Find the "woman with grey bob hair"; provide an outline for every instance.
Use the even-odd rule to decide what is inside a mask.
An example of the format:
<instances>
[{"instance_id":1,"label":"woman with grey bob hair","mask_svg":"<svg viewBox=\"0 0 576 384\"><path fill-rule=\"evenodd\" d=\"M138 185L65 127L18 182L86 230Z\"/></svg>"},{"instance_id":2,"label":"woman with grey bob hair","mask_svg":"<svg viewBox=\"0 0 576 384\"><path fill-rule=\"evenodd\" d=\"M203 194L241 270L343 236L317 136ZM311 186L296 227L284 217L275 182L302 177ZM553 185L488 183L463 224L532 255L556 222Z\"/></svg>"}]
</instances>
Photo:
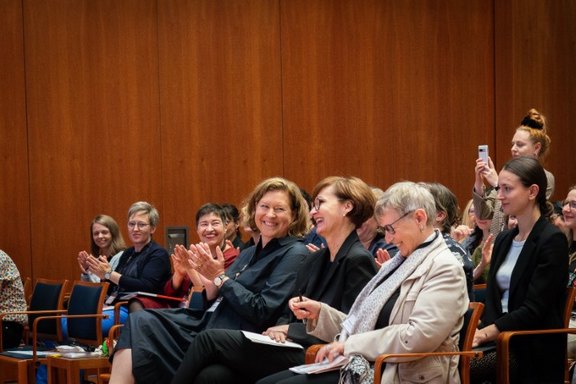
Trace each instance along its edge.
<instances>
[{"instance_id":1,"label":"woman with grey bob hair","mask_svg":"<svg viewBox=\"0 0 576 384\"><path fill-rule=\"evenodd\" d=\"M436 212L434 199L429 190L416 183L406 181L397 183L390 187L378 200L375 207L375 215L379 217L386 208L394 209L402 213L413 211L419 208L424 210L428 218L427 225L432 225Z\"/></svg>"}]
</instances>

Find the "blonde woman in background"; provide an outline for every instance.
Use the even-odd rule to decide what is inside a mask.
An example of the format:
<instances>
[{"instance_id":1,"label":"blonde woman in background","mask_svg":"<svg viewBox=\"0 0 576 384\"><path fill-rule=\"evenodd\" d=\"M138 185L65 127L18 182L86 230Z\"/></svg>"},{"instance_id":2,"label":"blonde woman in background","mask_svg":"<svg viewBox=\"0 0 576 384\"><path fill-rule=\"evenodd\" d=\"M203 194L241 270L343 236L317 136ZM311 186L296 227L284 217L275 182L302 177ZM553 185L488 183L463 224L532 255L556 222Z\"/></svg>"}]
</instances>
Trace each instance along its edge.
<instances>
[{"instance_id":1,"label":"blonde woman in background","mask_svg":"<svg viewBox=\"0 0 576 384\"><path fill-rule=\"evenodd\" d=\"M112 217L104 214L98 214L92 221L90 226L91 242L90 253L84 250L79 252L77 260L81 270L81 277L82 281L100 282L100 278L89 271L88 257L92 255L96 257L103 257L110 263L111 267L115 270L121 255L126 247L124 240L117 223Z\"/></svg>"}]
</instances>

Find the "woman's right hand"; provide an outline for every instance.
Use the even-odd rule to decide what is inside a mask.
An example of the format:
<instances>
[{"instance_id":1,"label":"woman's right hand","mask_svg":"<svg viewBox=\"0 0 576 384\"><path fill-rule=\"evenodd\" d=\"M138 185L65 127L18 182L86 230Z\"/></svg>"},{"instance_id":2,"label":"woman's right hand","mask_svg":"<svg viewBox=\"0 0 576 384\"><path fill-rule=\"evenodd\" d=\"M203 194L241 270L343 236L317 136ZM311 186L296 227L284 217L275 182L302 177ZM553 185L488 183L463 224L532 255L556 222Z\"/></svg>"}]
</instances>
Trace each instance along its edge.
<instances>
[{"instance_id":1,"label":"woman's right hand","mask_svg":"<svg viewBox=\"0 0 576 384\"><path fill-rule=\"evenodd\" d=\"M483 178L490 186L494 187L498 185L498 176L491 158L488 158L488 163L485 163L483 160L479 159L476 160L475 175L475 185L474 187L476 192L481 195L483 194Z\"/></svg>"},{"instance_id":2,"label":"woman's right hand","mask_svg":"<svg viewBox=\"0 0 576 384\"><path fill-rule=\"evenodd\" d=\"M183 276L187 274L188 270L192 270L192 267L188 261L188 250L183 245L177 244L174 249L174 253L171 256L173 263L174 273L176 273Z\"/></svg>"},{"instance_id":3,"label":"woman's right hand","mask_svg":"<svg viewBox=\"0 0 576 384\"><path fill-rule=\"evenodd\" d=\"M388 251L382 248L381 248L376 251L376 256L375 261L378 268L379 269L384 263L388 261L391 257Z\"/></svg>"},{"instance_id":4,"label":"woman's right hand","mask_svg":"<svg viewBox=\"0 0 576 384\"><path fill-rule=\"evenodd\" d=\"M321 304L320 302L303 297L295 297L289 300L289 307L295 315L297 319L318 319L321 308Z\"/></svg>"}]
</instances>

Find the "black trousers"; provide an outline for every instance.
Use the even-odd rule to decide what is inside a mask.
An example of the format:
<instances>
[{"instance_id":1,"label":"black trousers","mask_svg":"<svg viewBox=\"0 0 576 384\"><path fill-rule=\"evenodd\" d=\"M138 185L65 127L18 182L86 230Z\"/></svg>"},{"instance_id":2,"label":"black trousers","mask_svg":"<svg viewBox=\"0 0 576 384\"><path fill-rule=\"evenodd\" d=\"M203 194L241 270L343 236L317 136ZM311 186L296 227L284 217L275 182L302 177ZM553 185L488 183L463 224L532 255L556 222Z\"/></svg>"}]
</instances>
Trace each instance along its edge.
<instances>
[{"instance_id":1,"label":"black trousers","mask_svg":"<svg viewBox=\"0 0 576 384\"><path fill-rule=\"evenodd\" d=\"M307 375L301 374L296 374L288 370L286 370L266 377L258 381L256 384L339 384L340 372L339 370L324 373Z\"/></svg>"},{"instance_id":2,"label":"black trousers","mask_svg":"<svg viewBox=\"0 0 576 384\"><path fill-rule=\"evenodd\" d=\"M3 349L19 347L22 338L23 328L23 324L11 321L3 321L2 326L2 345Z\"/></svg>"},{"instance_id":3,"label":"black trousers","mask_svg":"<svg viewBox=\"0 0 576 384\"><path fill-rule=\"evenodd\" d=\"M281 347L255 343L247 339L239 330L227 330L215 329L199 332L190 345L181 364L176 373L172 382L174 384L185 384L196 383L200 384L251 383L272 374L304 363L304 351L300 349Z\"/></svg>"}]
</instances>

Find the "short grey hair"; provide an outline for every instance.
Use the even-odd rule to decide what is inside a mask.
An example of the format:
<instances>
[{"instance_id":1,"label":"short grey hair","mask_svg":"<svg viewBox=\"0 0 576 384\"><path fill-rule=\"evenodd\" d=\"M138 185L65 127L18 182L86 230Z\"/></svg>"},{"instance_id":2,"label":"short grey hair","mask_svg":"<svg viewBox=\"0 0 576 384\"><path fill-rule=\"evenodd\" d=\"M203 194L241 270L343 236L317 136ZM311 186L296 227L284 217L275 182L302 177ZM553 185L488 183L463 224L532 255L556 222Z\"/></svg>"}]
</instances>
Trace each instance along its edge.
<instances>
[{"instance_id":1,"label":"short grey hair","mask_svg":"<svg viewBox=\"0 0 576 384\"><path fill-rule=\"evenodd\" d=\"M154 206L147 202L143 201L134 202L130 207L128 211L128 220L135 214L141 212L148 214L151 227L156 227L160 219L159 214L157 210Z\"/></svg>"},{"instance_id":2,"label":"short grey hair","mask_svg":"<svg viewBox=\"0 0 576 384\"><path fill-rule=\"evenodd\" d=\"M436 212L435 202L434 198L428 189L414 182L405 181L396 183L389 187L377 201L375 209L375 216L380 216L384 209L394 209L402 215L417 209L423 209L427 215L427 225L432 225Z\"/></svg>"}]
</instances>

